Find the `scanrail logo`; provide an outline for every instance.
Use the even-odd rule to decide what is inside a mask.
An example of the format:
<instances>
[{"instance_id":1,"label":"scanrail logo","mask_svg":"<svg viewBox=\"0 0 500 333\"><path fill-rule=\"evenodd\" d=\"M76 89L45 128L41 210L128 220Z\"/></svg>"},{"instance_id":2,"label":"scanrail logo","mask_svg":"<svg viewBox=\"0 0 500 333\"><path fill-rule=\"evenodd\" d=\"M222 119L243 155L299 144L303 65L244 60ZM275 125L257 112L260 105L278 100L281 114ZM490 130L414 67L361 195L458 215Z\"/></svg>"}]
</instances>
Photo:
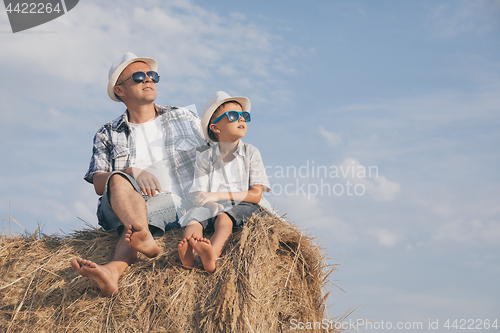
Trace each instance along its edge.
<instances>
[{"instance_id":1,"label":"scanrail logo","mask_svg":"<svg viewBox=\"0 0 500 333\"><path fill-rule=\"evenodd\" d=\"M5 6L13 33L23 31L45 23L50 21L65 14L75 7L78 4L79 0L37 0L32 2L11 0L4 0Z\"/></svg>"}]
</instances>

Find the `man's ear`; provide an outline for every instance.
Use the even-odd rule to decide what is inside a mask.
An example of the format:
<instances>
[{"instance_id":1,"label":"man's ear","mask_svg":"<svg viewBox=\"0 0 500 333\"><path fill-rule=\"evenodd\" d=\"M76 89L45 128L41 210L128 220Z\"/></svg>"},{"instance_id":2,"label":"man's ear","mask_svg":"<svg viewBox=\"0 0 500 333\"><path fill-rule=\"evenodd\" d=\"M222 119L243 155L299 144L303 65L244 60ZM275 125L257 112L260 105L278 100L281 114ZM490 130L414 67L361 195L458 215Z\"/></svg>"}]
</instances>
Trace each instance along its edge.
<instances>
[{"instance_id":1,"label":"man's ear","mask_svg":"<svg viewBox=\"0 0 500 333\"><path fill-rule=\"evenodd\" d=\"M114 92L116 95L121 97L124 96L124 92L121 86L118 85L113 87Z\"/></svg>"}]
</instances>

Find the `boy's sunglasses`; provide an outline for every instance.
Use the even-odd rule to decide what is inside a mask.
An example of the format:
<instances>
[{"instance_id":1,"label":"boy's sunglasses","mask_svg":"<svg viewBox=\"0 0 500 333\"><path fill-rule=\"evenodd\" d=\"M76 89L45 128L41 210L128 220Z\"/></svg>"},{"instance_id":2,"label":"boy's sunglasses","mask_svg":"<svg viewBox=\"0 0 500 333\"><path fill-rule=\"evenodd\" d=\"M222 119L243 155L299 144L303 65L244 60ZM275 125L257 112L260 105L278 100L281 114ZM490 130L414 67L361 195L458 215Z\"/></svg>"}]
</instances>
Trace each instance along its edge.
<instances>
[{"instance_id":1,"label":"boy's sunglasses","mask_svg":"<svg viewBox=\"0 0 500 333\"><path fill-rule=\"evenodd\" d=\"M251 116L249 112L247 111L227 111L215 119L211 124L214 124L218 122L225 116L227 116L228 120L231 122L235 122L239 120L241 114L246 123L251 121ZM211 130L209 127L209 132L210 134Z\"/></svg>"},{"instance_id":2,"label":"boy's sunglasses","mask_svg":"<svg viewBox=\"0 0 500 333\"><path fill-rule=\"evenodd\" d=\"M146 79L146 74L154 83L158 83L160 78L157 72L153 71L144 72L140 71L133 73L130 77L126 79L119 84L116 85L121 85L127 81L128 80L132 78L133 81L137 83L141 83L145 81Z\"/></svg>"}]
</instances>

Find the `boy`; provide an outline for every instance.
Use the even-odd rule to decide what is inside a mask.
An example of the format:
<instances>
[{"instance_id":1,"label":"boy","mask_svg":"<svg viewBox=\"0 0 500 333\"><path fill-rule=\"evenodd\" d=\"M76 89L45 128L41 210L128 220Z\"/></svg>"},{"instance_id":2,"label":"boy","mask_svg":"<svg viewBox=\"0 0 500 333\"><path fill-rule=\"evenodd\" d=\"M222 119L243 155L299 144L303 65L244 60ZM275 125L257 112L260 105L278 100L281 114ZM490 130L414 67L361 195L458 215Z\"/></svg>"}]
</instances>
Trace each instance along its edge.
<instances>
[{"instance_id":1,"label":"boy","mask_svg":"<svg viewBox=\"0 0 500 333\"><path fill-rule=\"evenodd\" d=\"M194 264L194 253L198 254L207 272L213 272L216 268L216 261L229 241L233 227L242 226L244 220L259 212L261 207L271 211L271 206L262 195L262 191L270 192L270 186L258 148L240 141L247 133L247 123L251 121L250 110L250 101L245 97L231 97L226 92L218 91L208 100L204 107L202 116L201 127L206 140L215 143L197 158L195 166L195 178L190 193L195 192L194 203L196 207L187 212L184 222L188 223L183 233L183 239L178 245L178 250L183 266L187 268L192 268ZM214 233L210 240L202 237L204 229L214 228Z\"/></svg>"}]
</instances>

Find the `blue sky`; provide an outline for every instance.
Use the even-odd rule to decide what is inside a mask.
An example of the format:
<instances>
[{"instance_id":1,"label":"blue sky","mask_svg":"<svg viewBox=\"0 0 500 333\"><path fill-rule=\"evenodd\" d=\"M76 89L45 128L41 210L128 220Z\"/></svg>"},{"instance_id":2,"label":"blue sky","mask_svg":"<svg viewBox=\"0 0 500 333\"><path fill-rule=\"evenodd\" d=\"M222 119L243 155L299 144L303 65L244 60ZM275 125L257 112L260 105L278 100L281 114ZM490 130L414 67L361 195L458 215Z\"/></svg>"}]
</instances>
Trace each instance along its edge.
<instances>
[{"instance_id":1,"label":"blue sky","mask_svg":"<svg viewBox=\"0 0 500 333\"><path fill-rule=\"evenodd\" d=\"M40 223L45 233L66 232L84 227L80 218L95 226L96 194L82 178L89 164L93 134L104 123L123 113L123 105L110 100L106 94L108 67L126 51L159 60L158 104L183 106L195 103L200 111L206 101L217 89L251 98L253 115L246 140L260 149L274 188L268 199L293 222L318 237L332 264L340 264L332 279L329 313L332 318L360 305L350 318L380 322L422 322L426 333L428 322L439 320L441 328L447 319L499 319L500 236L499 147L500 137L500 3L496 1L218 1L111 1L82 0L71 12L44 25L12 35L6 13L0 10L1 124L0 229L8 235L9 200L13 218L32 233ZM364 176L357 172L371 168L378 173ZM24 231L11 221L12 232Z\"/></svg>"}]
</instances>

